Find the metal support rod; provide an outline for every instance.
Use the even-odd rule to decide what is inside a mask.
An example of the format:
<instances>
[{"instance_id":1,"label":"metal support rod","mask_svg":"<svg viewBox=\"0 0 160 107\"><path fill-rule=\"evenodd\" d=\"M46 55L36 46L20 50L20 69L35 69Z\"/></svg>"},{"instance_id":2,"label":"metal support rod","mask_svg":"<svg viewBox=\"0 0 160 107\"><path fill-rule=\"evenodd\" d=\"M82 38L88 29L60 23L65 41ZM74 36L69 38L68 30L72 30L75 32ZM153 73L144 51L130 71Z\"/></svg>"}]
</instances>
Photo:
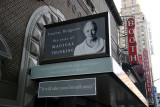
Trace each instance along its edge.
<instances>
[{"instance_id":1,"label":"metal support rod","mask_svg":"<svg viewBox=\"0 0 160 107\"><path fill-rule=\"evenodd\" d=\"M160 80L160 78L157 79L152 82L158 81L156 80Z\"/></svg>"}]
</instances>

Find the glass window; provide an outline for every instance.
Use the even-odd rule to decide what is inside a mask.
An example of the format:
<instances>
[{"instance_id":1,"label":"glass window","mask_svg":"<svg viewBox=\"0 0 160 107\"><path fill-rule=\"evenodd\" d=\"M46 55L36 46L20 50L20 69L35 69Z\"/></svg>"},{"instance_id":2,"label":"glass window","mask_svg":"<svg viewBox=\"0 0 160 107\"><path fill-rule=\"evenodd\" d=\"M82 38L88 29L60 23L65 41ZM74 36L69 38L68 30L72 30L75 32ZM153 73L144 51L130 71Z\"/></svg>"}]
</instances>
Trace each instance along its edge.
<instances>
[{"instance_id":1,"label":"glass window","mask_svg":"<svg viewBox=\"0 0 160 107\"><path fill-rule=\"evenodd\" d=\"M143 26L141 26L141 31L143 31Z\"/></svg>"},{"instance_id":2,"label":"glass window","mask_svg":"<svg viewBox=\"0 0 160 107\"><path fill-rule=\"evenodd\" d=\"M137 13L137 18L140 19L140 15L138 14Z\"/></svg>"},{"instance_id":3,"label":"glass window","mask_svg":"<svg viewBox=\"0 0 160 107\"><path fill-rule=\"evenodd\" d=\"M143 45L145 45L145 40L142 41Z\"/></svg>"},{"instance_id":4,"label":"glass window","mask_svg":"<svg viewBox=\"0 0 160 107\"><path fill-rule=\"evenodd\" d=\"M124 10L124 14L127 14L127 10Z\"/></svg>"},{"instance_id":5,"label":"glass window","mask_svg":"<svg viewBox=\"0 0 160 107\"><path fill-rule=\"evenodd\" d=\"M125 45L125 39L124 37L123 42Z\"/></svg>"},{"instance_id":6,"label":"glass window","mask_svg":"<svg viewBox=\"0 0 160 107\"><path fill-rule=\"evenodd\" d=\"M145 45L143 45L143 50L145 47Z\"/></svg>"},{"instance_id":7,"label":"glass window","mask_svg":"<svg viewBox=\"0 0 160 107\"><path fill-rule=\"evenodd\" d=\"M132 6L134 3L134 1L132 0Z\"/></svg>"},{"instance_id":8,"label":"glass window","mask_svg":"<svg viewBox=\"0 0 160 107\"><path fill-rule=\"evenodd\" d=\"M124 1L124 8L126 8L126 1Z\"/></svg>"}]
</instances>

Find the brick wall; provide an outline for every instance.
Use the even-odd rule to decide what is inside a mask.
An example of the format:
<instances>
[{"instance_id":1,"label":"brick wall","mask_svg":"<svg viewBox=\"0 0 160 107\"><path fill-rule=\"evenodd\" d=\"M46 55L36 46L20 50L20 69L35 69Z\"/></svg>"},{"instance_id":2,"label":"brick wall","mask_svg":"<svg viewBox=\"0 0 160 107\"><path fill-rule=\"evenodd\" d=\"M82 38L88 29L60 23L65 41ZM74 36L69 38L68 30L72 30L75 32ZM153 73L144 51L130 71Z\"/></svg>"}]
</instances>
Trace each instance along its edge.
<instances>
[{"instance_id":1,"label":"brick wall","mask_svg":"<svg viewBox=\"0 0 160 107\"><path fill-rule=\"evenodd\" d=\"M86 14L82 8L77 1L78 0L44 0L44 2L36 0L1 0L0 3L0 33L6 41L10 49L12 56L12 60L3 60L2 63L2 69L1 67L2 75L2 79L16 83L18 83L18 79L21 63L21 62L23 47L25 32L27 25L28 22L32 14L38 7L46 5L45 3L49 4L48 5L53 7L61 11L61 12L65 17L67 20L70 19L77 18L80 13L82 17L83 16L86 16Z\"/></svg>"}]
</instances>

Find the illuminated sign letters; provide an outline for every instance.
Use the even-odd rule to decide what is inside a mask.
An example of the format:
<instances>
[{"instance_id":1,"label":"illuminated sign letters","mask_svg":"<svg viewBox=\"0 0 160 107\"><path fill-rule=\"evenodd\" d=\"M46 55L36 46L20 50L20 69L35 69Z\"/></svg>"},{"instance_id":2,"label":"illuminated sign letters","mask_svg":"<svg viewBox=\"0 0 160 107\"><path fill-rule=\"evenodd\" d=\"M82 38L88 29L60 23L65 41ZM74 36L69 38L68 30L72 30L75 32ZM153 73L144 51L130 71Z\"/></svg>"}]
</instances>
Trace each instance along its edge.
<instances>
[{"instance_id":1,"label":"illuminated sign letters","mask_svg":"<svg viewBox=\"0 0 160 107\"><path fill-rule=\"evenodd\" d=\"M147 92L149 95L152 94L152 91L151 78L149 66L148 53L148 51L146 50L144 50L143 53L144 65L145 73L146 87Z\"/></svg>"},{"instance_id":2,"label":"illuminated sign letters","mask_svg":"<svg viewBox=\"0 0 160 107\"><path fill-rule=\"evenodd\" d=\"M135 36L134 37L135 30L134 32L135 26L135 20L133 18L129 18L127 21L127 26L128 34L128 38L129 52L129 59L130 63L137 63L138 60L137 55L137 50Z\"/></svg>"}]
</instances>

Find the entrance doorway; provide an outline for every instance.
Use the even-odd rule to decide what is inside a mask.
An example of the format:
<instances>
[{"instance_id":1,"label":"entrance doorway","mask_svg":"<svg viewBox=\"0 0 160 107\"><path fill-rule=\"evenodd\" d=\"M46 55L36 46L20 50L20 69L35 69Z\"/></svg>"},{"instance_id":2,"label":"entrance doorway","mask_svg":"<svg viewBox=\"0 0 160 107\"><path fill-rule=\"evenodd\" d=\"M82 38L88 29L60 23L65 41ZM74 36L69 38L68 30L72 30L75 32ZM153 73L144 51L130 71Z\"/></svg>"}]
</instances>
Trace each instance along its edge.
<instances>
[{"instance_id":1,"label":"entrance doorway","mask_svg":"<svg viewBox=\"0 0 160 107\"><path fill-rule=\"evenodd\" d=\"M59 104L59 99L49 98L35 98L35 102L34 107L60 107Z\"/></svg>"},{"instance_id":2,"label":"entrance doorway","mask_svg":"<svg viewBox=\"0 0 160 107\"><path fill-rule=\"evenodd\" d=\"M62 98L35 98L35 102L34 107L108 107L110 106L106 106L95 101L88 99L85 97L62 97L64 98L60 97Z\"/></svg>"}]
</instances>

